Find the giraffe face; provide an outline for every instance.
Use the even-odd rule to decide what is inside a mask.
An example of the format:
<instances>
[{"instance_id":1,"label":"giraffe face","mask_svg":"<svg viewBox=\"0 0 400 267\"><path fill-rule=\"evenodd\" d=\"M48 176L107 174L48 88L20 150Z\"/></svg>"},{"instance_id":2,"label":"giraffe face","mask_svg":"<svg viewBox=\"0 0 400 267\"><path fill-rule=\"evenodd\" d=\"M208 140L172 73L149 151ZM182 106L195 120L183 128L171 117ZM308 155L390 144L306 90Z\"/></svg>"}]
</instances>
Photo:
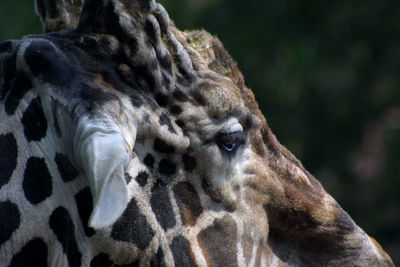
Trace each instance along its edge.
<instances>
[{"instance_id":1,"label":"giraffe face","mask_svg":"<svg viewBox=\"0 0 400 267\"><path fill-rule=\"evenodd\" d=\"M46 31L73 28L71 30L26 37L22 40L0 43L0 97L0 157L0 214L8 220L0 220L0 264L8 266L30 265L101 266L196 266L337 265L391 265L390 257L360 229L295 157L276 140L236 65L217 39L204 31L182 32L175 28L163 7L153 1L102 0L68 1L54 5L53 0L36 0L36 6Z\"/></svg>"},{"instance_id":2,"label":"giraffe face","mask_svg":"<svg viewBox=\"0 0 400 267\"><path fill-rule=\"evenodd\" d=\"M225 81L221 85L212 80L204 89L204 84L200 85L196 94L201 95L204 105L189 107L190 113L184 115L189 119L187 121L183 121L185 125L185 130L190 141L190 150L193 157L196 158L197 166L193 173L197 179L201 180L204 186L209 186L209 191L213 199L224 204L227 207L233 208L238 199L237 187L240 180L241 171L239 165L249 147L247 141L247 133L244 126L246 116L251 116L247 114L241 99L237 96L238 90L232 82Z\"/></svg>"}]
</instances>

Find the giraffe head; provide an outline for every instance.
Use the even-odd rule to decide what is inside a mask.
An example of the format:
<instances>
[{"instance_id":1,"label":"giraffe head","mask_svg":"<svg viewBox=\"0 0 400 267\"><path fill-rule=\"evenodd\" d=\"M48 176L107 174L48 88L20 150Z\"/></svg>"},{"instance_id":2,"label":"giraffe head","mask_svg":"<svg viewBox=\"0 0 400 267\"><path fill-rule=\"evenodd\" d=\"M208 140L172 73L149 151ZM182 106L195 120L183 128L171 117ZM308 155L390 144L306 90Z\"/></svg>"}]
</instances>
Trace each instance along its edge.
<instances>
[{"instance_id":1,"label":"giraffe head","mask_svg":"<svg viewBox=\"0 0 400 267\"><path fill-rule=\"evenodd\" d=\"M183 266L194 264L202 266L321 265L392 265L391 261L382 248L358 227L349 216L290 152L279 143L271 131L254 98L252 91L245 86L243 76L218 39L203 31L182 32L175 27L162 6L150 0L99 0L73 1L36 0L36 6L46 31L69 29L59 32L30 38L20 45L16 69L23 69L40 97L44 115L49 125L48 133L56 145L63 149L90 188L94 203L86 222L91 227L116 241L132 243L129 259L139 259L142 264L159 259L168 265ZM99 246L110 255L121 247L118 243L107 249L108 244Z\"/></svg>"}]
</instances>

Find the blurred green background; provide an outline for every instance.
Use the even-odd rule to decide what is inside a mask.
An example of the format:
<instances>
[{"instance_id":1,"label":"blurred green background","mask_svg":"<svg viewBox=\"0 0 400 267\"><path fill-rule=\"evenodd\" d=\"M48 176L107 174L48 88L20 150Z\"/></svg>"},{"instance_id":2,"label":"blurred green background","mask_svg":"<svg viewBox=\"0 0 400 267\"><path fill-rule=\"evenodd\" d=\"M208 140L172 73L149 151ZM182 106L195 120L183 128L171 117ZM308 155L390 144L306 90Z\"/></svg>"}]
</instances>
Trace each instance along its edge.
<instances>
[{"instance_id":1,"label":"blurred green background","mask_svg":"<svg viewBox=\"0 0 400 267\"><path fill-rule=\"evenodd\" d=\"M247 86L253 89L261 108L278 139L294 153L366 232L377 239L389 253L395 262L400 266L400 63L400 0L374 0L362 2L354 0L321 1L219 0L159 0L169 12L170 16L181 30L203 28L219 37L229 52L237 62L245 77ZM0 0L0 40L23 37L27 33L41 33L39 19L33 14L33 0Z\"/></svg>"}]
</instances>

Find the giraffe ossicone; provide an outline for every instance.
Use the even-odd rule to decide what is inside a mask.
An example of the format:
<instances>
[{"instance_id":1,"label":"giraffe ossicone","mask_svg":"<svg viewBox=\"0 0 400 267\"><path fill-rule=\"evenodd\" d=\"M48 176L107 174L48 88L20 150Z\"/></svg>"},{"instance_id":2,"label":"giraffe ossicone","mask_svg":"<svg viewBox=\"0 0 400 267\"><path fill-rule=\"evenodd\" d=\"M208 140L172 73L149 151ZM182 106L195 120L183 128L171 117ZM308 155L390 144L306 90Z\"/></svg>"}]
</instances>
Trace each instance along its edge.
<instances>
[{"instance_id":1,"label":"giraffe ossicone","mask_svg":"<svg viewBox=\"0 0 400 267\"><path fill-rule=\"evenodd\" d=\"M251 90L245 86L242 74L219 40L204 31L181 31L176 28L163 7L151 0L35 0L35 6L46 33L0 43L0 266L250 266L393 266L391 259L381 247L361 229L290 152L277 141L258 107Z\"/></svg>"}]
</instances>

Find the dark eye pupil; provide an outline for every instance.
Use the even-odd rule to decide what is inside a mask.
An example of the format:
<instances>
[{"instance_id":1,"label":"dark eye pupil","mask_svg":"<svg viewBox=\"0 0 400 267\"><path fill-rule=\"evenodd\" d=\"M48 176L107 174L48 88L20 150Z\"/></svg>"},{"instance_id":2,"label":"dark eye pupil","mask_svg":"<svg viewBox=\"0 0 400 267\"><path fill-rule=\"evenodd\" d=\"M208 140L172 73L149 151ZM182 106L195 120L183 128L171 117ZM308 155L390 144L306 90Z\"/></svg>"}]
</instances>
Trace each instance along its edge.
<instances>
[{"instance_id":1,"label":"dark eye pupil","mask_svg":"<svg viewBox=\"0 0 400 267\"><path fill-rule=\"evenodd\" d=\"M245 143L245 138L246 138L243 132L235 132L233 133L221 133L216 136L216 143L222 150L230 153L234 153L237 150L239 146Z\"/></svg>"}]
</instances>

